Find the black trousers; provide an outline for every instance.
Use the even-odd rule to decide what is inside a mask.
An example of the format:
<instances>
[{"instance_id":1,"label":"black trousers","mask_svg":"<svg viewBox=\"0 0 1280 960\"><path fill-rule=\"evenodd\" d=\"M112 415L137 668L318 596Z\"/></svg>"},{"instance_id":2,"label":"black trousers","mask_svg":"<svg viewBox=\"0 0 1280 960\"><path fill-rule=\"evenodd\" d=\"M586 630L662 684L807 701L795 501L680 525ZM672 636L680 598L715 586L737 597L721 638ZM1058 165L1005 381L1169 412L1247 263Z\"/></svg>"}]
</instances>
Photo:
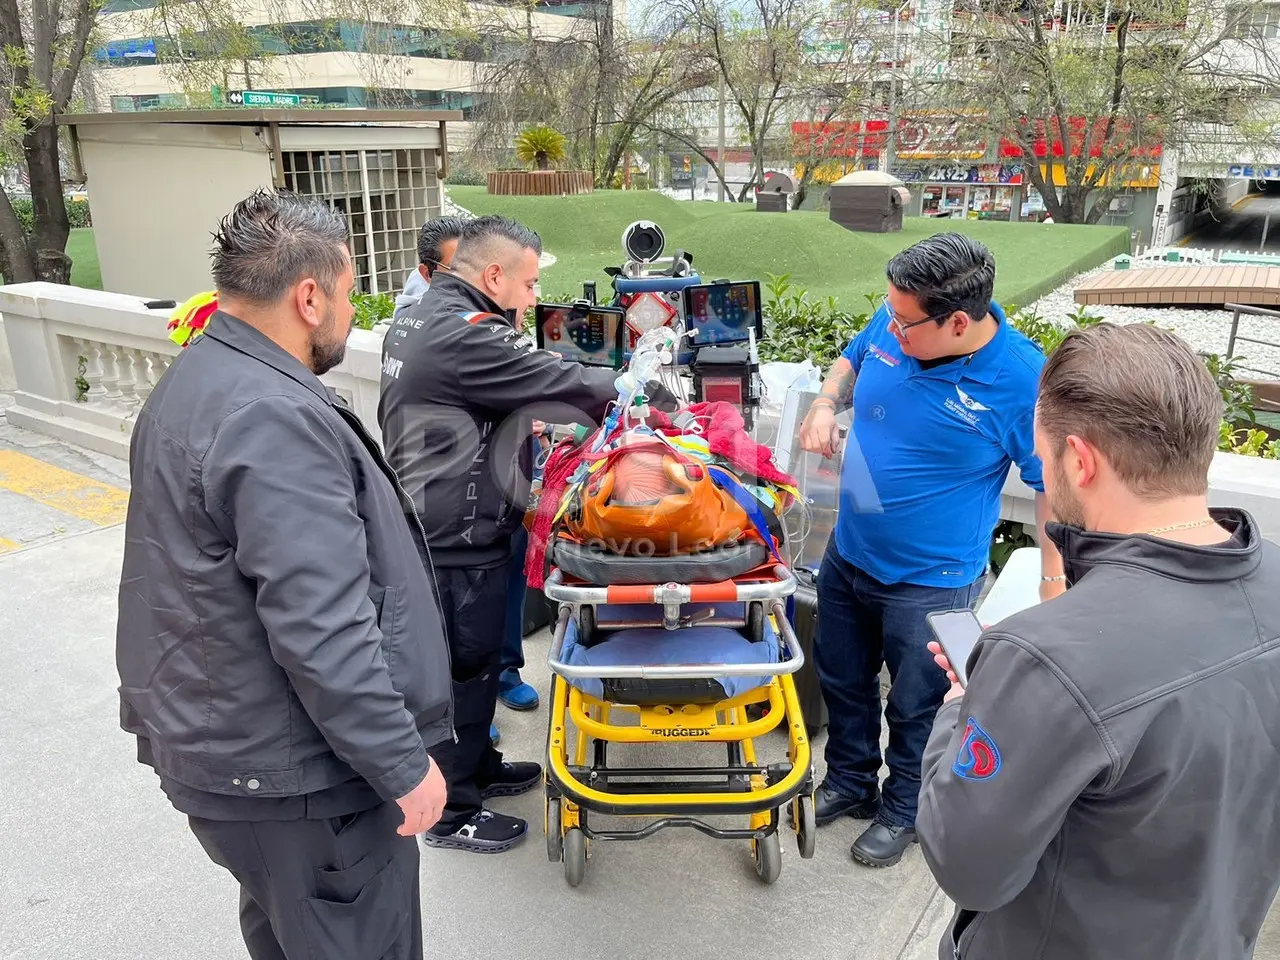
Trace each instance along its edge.
<instances>
[{"instance_id":1,"label":"black trousers","mask_svg":"<svg viewBox=\"0 0 1280 960\"><path fill-rule=\"evenodd\" d=\"M191 829L212 860L229 871L241 885L240 924L251 960L423 960L419 880L419 852L416 837L400 837L395 831L404 818L396 803L386 803L361 813L332 818L276 821L218 821L189 817Z\"/></svg>"},{"instance_id":2,"label":"black trousers","mask_svg":"<svg viewBox=\"0 0 1280 960\"><path fill-rule=\"evenodd\" d=\"M451 649L456 743L446 741L430 749L447 783L448 799L442 819L432 831L441 834L454 831L481 809L481 791L492 782L501 766L502 756L490 743L489 730L494 719L507 617L508 572L505 564L490 568L436 568L436 580Z\"/></svg>"}]
</instances>

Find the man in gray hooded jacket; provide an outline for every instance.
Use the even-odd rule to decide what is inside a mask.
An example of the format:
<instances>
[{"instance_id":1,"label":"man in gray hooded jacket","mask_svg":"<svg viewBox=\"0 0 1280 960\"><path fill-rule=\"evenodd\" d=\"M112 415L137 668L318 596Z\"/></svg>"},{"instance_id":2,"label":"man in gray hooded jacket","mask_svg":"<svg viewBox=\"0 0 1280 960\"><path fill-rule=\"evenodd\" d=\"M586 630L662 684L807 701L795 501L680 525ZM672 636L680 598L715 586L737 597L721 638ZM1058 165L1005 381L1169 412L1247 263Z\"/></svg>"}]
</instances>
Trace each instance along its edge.
<instances>
[{"instance_id":1,"label":"man in gray hooded jacket","mask_svg":"<svg viewBox=\"0 0 1280 960\"><path fill-rule=\"evenodd\" d=\"M409 308L417 305L429 287L435 274L441 270L448 272L466 221L457 216L442 216L426 221L420 229L417 245L419 263L417 267L407 275L403 291L396 296L393 318L397 319Z\"/></svg>"},{"instance_id":2,"label":"man in gray hooded jacket","mask_svg":"<svg viewBox=\"0 0 1280 960\"><path fill-rule=\"evenodd\" d=\"M1101 325L1074 333L1050 356L1042 375L1035 428L1049 504L1060 521L1048 533L1061 548L1069 588L1063 595L991 626L968 659L968 689L954 682L924 755L917 831L928 866L959 910L938 954L944 960L1246 960L1280 884L1280 817L1276 816L1280 761L1280 549L1264 539L1248 512L1207 507L1208 476L1223 410L1219 390L1198 357L1173 335L1145 325Z\"/></svg>"}]
</instances>

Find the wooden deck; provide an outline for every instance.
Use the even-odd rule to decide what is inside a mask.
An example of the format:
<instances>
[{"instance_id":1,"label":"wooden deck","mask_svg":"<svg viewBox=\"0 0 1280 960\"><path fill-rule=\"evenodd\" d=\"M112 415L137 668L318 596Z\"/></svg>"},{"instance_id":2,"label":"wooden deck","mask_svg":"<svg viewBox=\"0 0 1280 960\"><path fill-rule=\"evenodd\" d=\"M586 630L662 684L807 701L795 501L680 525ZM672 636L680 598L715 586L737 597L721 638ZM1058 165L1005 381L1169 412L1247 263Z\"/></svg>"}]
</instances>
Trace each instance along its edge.
<instances>
[{"instance_id":1,"label":"wooden deck","mask_svg":"<svg viewBox=\"0 0 1280 960\"><path fill-rule=\"evenodd\" d=\"M1075 302L1084 305L1132 305L1136 306L1217 305L1232 303L1267 306L1280 305L1280 267L1240 265L1205 266L1187 265L1155 268L1106 271L1086 279L1075 288Z\"/></svg>"}]
</instances>

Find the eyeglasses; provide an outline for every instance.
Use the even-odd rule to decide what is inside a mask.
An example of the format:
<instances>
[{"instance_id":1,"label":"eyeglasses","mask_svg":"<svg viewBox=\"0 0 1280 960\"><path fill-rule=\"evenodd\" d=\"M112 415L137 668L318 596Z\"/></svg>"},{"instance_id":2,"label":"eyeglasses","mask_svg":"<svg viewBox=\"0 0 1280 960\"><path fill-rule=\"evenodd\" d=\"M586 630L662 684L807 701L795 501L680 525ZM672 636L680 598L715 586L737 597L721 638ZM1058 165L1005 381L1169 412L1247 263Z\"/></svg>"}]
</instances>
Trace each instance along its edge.
<instances>
[{"instance_id":1,"label":"eyeglasses","mask_svg":"<svg viewBox=\"0 0 1280 960\"><path fill-rule=\"evenodd\" d=\"M886 294L880 300L879 307L885 310L888 315L890 324L897 329L899 333L905 334L911 328L932 322L937 322L945 320L953 314L953 309L945 312L928 316L922 319L904 322L897 317Z\"/></svg>"},{"instance_id":2,"label":"eyeglasses","mask_svg":"<svg viewBox=\"0 0 1280 960\"><path fill-rule=\"evenodd\" d=\"M434 265L433 273L440 270L447 272L451 272L451 267L437 260L427 257L429 258L424 258L425 262L429 263Z\"/></svg>"}]
</instances>

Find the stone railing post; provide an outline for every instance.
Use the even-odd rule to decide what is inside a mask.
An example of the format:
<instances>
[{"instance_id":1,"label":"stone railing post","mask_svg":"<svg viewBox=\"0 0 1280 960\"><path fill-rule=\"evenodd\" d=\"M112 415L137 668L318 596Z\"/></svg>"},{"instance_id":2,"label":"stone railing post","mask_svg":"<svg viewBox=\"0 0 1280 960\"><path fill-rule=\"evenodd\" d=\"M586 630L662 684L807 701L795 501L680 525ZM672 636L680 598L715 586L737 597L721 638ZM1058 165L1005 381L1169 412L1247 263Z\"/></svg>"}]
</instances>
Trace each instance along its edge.
<instances>
[{"instance_id":1,"label":"stone railing post","mask_svg":"<svg viewBox=\"0 0 1280 960\"><path fill-rule=\"evenodd\" d=\"M42 313L43 299L57 294L58 286L46 283L27 283L0 287L0 311L5 319L4 330L13 362L17 393L59 400L72 400L55 332Z\"/></svg>"}]
</instances>

